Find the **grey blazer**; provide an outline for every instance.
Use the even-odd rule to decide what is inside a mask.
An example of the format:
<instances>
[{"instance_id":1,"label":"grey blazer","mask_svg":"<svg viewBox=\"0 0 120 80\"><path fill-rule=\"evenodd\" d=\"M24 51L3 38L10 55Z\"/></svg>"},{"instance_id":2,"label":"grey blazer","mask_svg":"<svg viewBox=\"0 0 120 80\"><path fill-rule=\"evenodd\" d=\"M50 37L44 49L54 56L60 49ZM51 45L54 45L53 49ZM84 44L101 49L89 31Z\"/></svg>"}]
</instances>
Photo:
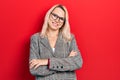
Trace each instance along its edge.
<instances>
[{"instance_id":1,"label":"grey blazer","mask_svg":"<svg viewBox=\"0 0 120 80\"><path fill-rule=\"evenodd\" d=\"M49 57L49 61L50 63L48 67L48 65L46 66L41 66L36 69L37 70L31 69L29 69L31 74L35 76L36 78L36 80L74 80L78 79L76 77L75 71L76 69L80 69L82 66L83 62L80 51L77 46L75 38L73 34L72 35L72 41L70 42L64 42L60 34L59 34L58 38L56 42L55 49L55 51L54 54L52 48L51 48L47 37L46 37L43 38L39 36L39 33L36 33L32 35L30 41L30 52L29 61L33 59L45 59L43 58L48 59ZM78 52L77 56L68 57L70 52L72 51L70 50L74 50Z\"/></svg>"}]
</instances>

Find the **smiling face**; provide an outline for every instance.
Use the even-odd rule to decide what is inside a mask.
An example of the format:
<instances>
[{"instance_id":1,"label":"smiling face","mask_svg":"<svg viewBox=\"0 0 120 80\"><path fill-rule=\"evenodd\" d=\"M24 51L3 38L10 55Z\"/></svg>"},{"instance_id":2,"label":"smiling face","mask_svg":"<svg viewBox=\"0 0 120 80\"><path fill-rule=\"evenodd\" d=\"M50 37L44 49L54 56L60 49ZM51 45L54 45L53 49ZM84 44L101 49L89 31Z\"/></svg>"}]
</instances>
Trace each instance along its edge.
<instances>
[{"instance_id":1,"label":"smiling face","mask_svg":"<svg viewBox=\"0 0 120 80\"><path fill-rule=\"evenodd\" d=\"M49 29L55 30L59 30L62 26L64 24L65 18L65 12L60 8L58 7L54 9L51 13L49 17L48 23L49 27Z\"/></svg>"}]
</instances>

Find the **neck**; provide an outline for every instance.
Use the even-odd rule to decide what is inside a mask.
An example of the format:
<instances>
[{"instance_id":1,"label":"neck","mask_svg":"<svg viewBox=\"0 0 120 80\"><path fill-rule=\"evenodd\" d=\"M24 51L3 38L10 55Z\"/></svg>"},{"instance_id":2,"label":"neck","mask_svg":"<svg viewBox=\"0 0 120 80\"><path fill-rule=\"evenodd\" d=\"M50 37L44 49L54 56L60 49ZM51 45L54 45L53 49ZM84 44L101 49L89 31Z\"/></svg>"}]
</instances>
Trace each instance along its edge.
<instances>
[{"instance_id":1,"label":"neck","mask_svg":"<svg viewBox=\"0 0 120 80\"><path fill-rule=\"evenodd\" d=\"M48 30L47 35L51 37L55 37L58 36L59 30L54 30L56 31L49 29Z\"/></svg>"}]
</instances>

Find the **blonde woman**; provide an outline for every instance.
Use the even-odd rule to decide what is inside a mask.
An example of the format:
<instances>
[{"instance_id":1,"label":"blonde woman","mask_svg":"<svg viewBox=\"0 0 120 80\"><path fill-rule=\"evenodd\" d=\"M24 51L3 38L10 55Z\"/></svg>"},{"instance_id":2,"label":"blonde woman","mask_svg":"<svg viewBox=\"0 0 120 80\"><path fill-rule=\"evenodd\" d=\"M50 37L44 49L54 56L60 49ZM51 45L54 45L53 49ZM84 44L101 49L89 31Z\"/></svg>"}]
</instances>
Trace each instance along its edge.
<instances>
[{"instance_id":1,"label":"blonde woman","mask_svg":"<svg viewBox=\"0 0 120 80\"><path fill-rule=\"evenodd\" d=\"M75 70L76 70L82 67L82 63L83 63L81 55L79 50L77 46L75 38L73 34L71 34L70 29L70 27L68 17L68 13L66 7L58 4L54 6L47 12L45 17L43 26L41 32L36 33L31 36L30 47L30 48L29 66L31 74L35 76L36 78L36 80L74 80L78 79L76 77Z\"/></svg>"}]
</instances>

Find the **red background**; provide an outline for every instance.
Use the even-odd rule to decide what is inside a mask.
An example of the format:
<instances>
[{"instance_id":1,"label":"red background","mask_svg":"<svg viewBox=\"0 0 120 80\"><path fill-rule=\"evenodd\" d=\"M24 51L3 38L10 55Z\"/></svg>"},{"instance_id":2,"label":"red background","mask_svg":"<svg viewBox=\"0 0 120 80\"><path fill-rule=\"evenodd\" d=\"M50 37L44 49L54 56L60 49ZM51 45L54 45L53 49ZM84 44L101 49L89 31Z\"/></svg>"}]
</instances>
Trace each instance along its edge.
<instances>
[{"instance_id":1,"label":"red background","mask_svg":"<svg viewBox=\"0 0 120 80\"><path fill-rule=\"evenodd\" d=\"M52 6L57 3L60 3L66 6L69 12L70 19L71 31L75 34L79 48L81 51L84 63L82 69L76 71L78 80L120 80L120 4L119 0L65 0L14 0L1 0L0 3L0 80L34 80L34 78L29 72L28 64L30 37L33 34L39 31L40 31L46 11Z\"/></svg>"}]
</instances>

